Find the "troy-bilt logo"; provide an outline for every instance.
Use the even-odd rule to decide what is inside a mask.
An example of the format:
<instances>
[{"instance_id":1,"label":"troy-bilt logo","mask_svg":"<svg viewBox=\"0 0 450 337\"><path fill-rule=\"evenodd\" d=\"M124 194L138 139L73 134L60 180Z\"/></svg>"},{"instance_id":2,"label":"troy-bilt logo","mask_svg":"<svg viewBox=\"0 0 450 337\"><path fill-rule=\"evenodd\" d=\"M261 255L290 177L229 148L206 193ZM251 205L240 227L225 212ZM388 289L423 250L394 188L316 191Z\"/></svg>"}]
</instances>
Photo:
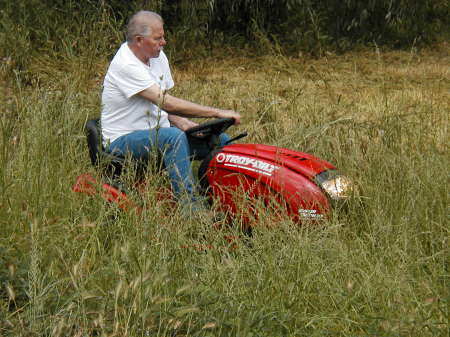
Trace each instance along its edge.
<instances>
[{"instance_id":1,"label":"troy-bilt logo","mask_svg":"<svg viewBox=\"0 0 450 337\"><path fill-rule=\"evenodd\" d=\"M318 213L317 210L313 209L299 209L299 215L303 218L323 218L323 215Z\"/></svg>"},{"instance_id":2,"label":"troy-bilt logo","mask_svg":"<svg viewBox=\"0 0 450 337\"><path fill-rule=\"evenodd\" d=\"M235 167L260 173L269 176L271 176L276 169L277 171L280 167L275 165L258 160L253 158L246 157L230 154L218 153L215 158L218 163L223 163L224 166Z\"/></svg>"}]
</instances>

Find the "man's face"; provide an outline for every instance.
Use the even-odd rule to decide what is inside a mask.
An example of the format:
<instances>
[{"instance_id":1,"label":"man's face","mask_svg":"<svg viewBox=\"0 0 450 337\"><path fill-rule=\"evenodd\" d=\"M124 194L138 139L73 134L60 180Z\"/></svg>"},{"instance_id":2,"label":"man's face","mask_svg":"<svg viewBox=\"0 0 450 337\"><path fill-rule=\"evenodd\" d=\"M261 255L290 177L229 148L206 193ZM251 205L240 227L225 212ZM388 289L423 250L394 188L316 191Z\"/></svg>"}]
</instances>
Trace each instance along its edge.
<instances>
[{"instance_id":1,"label":"man's face","mask_svg":"<svg viewBox=\"0 0 450 337\"><path fill-rule=\"evenodd\" d=\"M160 52L166 44L164 37L164 31L162 22L156 21L150 25L152 31L150 35L146 36L138 36L140 44L141 50L145 58L155 58L159 57Z\"/></svg>"}]
</instances>

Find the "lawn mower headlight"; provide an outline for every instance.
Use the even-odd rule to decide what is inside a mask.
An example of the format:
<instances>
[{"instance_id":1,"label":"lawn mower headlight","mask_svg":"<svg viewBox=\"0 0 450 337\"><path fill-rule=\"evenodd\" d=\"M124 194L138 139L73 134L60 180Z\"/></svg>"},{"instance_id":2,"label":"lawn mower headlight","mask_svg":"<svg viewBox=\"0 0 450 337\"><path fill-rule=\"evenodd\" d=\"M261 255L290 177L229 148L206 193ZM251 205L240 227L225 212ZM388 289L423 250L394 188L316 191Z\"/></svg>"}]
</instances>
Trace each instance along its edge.
<instances>
[{"instance_id":1,"label":"lawn mower headlight","mask_svg":"<svg viewBox=\"0 0 450 337\"><path fill-rule=\"evenodd\" d=\"M352 189L352 185L350 179L344 176L338 176L332 179L327 180L322 183L322 187L328 194L331 198L336 200L348 198Z\"/></svg>"},{"instance_id":2,"label":"lawn mower headlight","mask_svg":"<svg viewBox=\"0 0 450 337\"><path fill-rule=\"evenodd\" d=\"M331 199L336 200L345 199L349 197L353 189L352 182L348 177L338 174L337 171L326 171L317 176L316 180L319 186L321 186L324 191L329 195Z\"/></svg>"}]
</instances>

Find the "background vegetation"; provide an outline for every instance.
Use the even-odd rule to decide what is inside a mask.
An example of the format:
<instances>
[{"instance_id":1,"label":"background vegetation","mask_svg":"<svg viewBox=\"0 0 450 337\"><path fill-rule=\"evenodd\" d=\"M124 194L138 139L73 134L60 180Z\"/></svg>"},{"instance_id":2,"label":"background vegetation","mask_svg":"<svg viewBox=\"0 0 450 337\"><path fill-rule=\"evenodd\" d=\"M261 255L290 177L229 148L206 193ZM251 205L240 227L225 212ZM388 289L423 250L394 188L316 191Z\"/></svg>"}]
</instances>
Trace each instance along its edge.
<instances>
[{"instance_id":1,"label":"background vegetation","mask_svg":"<svg viewBox=\"0 0 450 337\"><path fill-rule=\"evenodd\" d=\"M447 336L449 332L449 309L448 153L449 80L448 3L444 1L276 1L186 1L80 2L27 0L0 3L0 276L0 335L19 336ZM243 113L243 124L231 134L247 129L251 135L243 141L270 144L310 152L332 162L353 179L360 189L346 211L338 210L327 223L298 226L287 220L264 216L249 239L239 233L239 220L230 228L214 229L206 218L186 219L177 209L158 199L155 190L165 184L164 178L150 173L144 214L123 213L96 197L90 198L70 192L77 175L84 172L98 173L90 166L82 128L87 119L99 115L99 94L108 63L123 38L123 26L130 12L143 7L159 10L166 19L169 41L168 50L176 83L174 94L205 104L234 108ZM223 236L240 236L231 246Z\"/></svg>"},{"instance_id":2,"label":"background vegetation","mask_svg":"<svg viewBox=\"0 0 450 337\"><path fill-rule=\"evenodd\" d=\"M1 2L0 9L2 48L0 56L9 60L10 69L28 72L28 68L32 66L30 56L40 56L60 58L83 55L87 64L98 56L111 56L117 43L123 40L123 30L128 17L138 9L147 8L160 12L166 20L169 40L169 52L175 51L172 62L177 62L193 56L210 56L214 49L239 48L238 53L287 53L291 55L302 51L321 57L327 51L346 51L361 45L371 45L397 47L423 46L450 37L450 6L447 0L372 0L363 2L356 0L322 0L318 1L304 0L242 0L226 1L204 0L137 0L133 1L105 0L62 1L58 0L21 0Z\"/></svg>"}]
</instances>

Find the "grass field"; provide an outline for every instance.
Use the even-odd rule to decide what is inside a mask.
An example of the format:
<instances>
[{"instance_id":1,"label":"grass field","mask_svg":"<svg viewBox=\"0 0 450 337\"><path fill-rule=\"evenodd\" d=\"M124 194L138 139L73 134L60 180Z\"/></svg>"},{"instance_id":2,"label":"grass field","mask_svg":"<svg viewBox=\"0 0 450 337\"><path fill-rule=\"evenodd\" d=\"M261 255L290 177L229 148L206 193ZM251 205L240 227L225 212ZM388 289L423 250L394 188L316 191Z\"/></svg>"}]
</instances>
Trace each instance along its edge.
<instances>
[{"instance_id":1,"label":"grass field","mask_svg":"<svg viewBox=\"0 0 450 337\"><path fill-rule=\"evenodd\" d=\"M65 57L59 58L35 57L30 64L29 84L4 75L8 59L3 60L0 101L0 336L435 336L449 336L449 331L448 121L450 109L450 45L443 44L435 49L385 52L376 49L320 58L273 56L245 57L224 49L222 57L180 62L172 67L176 84L173 94L204 104L236 109L243 114L243 124L229 133L250 132L244 142L270 144L311 153L332 162L358 185L358 194L351 200L348 211L339 211L325 224L298 226L285 219L270 224L270 217L262 219L251 238L241 237L233 248L223 239L224 235L240 235L238 226L218 231L203 221L187 219L156 198L155 188L165 182L158 176L149 176L147 209L141 215L122 213L99 198L90 198L70 192L77 175L94 171L89 162L83 131L85 120L99 115L100 84L108 63L106 58ZM194 249L208 244L214 248Z\"/></svg>"}]
</instances>

